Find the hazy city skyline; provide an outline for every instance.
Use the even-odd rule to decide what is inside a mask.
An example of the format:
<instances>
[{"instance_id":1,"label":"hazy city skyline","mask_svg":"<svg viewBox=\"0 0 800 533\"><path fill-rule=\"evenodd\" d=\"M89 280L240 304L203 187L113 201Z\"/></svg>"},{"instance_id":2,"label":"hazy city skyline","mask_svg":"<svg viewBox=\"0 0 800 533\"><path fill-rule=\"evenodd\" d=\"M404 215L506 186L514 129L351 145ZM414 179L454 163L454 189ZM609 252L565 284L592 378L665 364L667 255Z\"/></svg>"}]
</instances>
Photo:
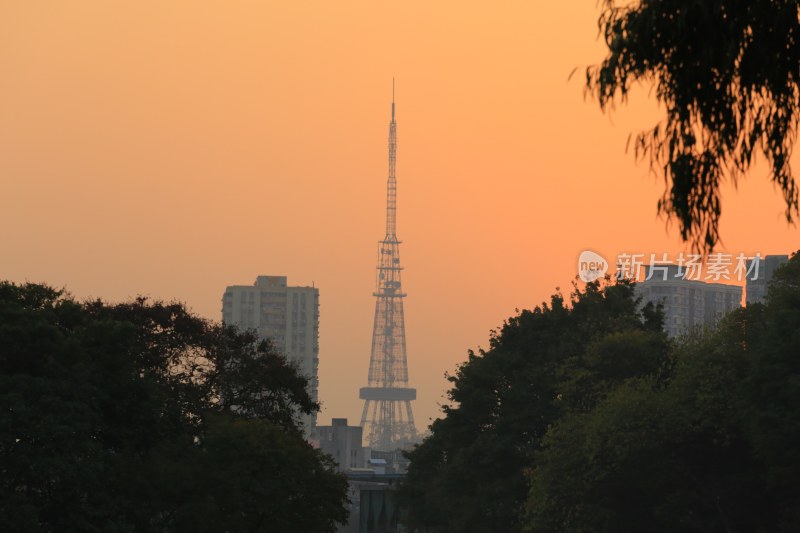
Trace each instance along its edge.
<instances>
[{"instance_id":1,"label":"hazy city skyline","mask_svg":"<svg viewBox=\"0 0 800 533\"><path fill-rule=\"evenodd\" d=\"M651 126L658 116L654 95L645 88L609 117L583 98L583 67L601 60L604 45L597 39L597 6L511 4L482 6L459 3L353 4L265 4L253 2L139 2L125 6L95 0L44 8L30 2L0 5L0 62L6 75L0 91L0 165L4 191L0 199L0 278L64 286L76 296L119 301L139 295L183 301L204 317L219 321L221 289L230 284L250 284L258 274L281 273L300 285L320 288L320 425L334 417L359 420L358 388L366 381L371 338L376 240L383 228L386 169L386 110L394 75L403 124L398 133L399 221L406 277L404 281L410 376L419 395L414 407L420 430L437 414L447 382L442 377L464 360L468 349L488 345L489 332L520 308L536 306L558 287L568 292L579 251L590 248L611 259L620 251L684 251L675 227L667 231L655 212L663 184L625 150L628 135ZM725 186L721 250L783 255L797 249L798 231L783 221L783 202L760 165L738 188Z\"/></svg>"}]
</instances>

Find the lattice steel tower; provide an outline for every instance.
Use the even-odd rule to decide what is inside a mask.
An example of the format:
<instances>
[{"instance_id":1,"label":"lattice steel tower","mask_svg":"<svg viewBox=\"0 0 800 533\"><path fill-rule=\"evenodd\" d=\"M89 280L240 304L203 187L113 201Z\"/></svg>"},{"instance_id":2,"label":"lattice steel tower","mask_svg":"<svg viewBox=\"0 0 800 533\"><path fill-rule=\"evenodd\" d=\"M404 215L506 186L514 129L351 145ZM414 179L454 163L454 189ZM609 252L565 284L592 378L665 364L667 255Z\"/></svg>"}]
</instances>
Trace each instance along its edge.
<instances>
[{"instance_id":1,"label":"lattice steel tower","mask_svg":"<svg viewBox=\"0 0 800 533\"><path fill-rule=\"evenodd\" d=\"M410 402L416 398L416 389L408 387L408 374L403 305L405 294L402 290L399 248L400 243L396 235L396 202L397 198L396 159L396 132L394 90L393 86L392 116L389 128L389 149L387 193L386 234L380 244L377 274L376 300L368 382L368 387L360 388L360 398L365 400L361 421L368 444L376 450L389 451L405 446L416 441L416 434Z\"/></svg>"}]
</instances>

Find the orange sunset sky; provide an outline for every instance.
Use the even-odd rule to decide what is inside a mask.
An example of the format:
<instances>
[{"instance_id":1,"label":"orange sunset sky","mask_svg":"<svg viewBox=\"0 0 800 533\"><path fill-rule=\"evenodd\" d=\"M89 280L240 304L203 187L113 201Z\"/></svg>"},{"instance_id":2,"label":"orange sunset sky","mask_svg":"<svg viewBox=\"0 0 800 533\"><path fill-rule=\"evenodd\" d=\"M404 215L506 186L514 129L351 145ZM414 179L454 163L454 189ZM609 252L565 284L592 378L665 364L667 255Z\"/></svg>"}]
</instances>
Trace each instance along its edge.
<instances>
[{"instance_id":1,"label":"orange sunset sky","mask_svg":"<svg viewBox=\"0 0 800 533\"><path fill-rule=\"evenodd\" d=\"M420 430L437 414L447 383L442 376L466 358L467 349L488 345L489 332L518 309L537 305L558 287L569 288L580 251L589 247L612 259L621 251L677 253L687 249L655 213L663 183L625 151L628 134L652 126L660 114L653 95L646 86L609 116L583 97L583 69L603 58L603 43L597 40L596 2L286 2L227 0L73 0L0 2L0 280L43 282L66 288L79 298L98 297L117 302L140 294L184 301L199 315L218 320L225 286L252 283L259 274L288 276L290 284L315 284L320 290L320 424L334 417L360 418L359 387L366 385L372 324L374 271L384 221L387 142L392 76L397 78L398 162L398 232L402 245L410 380L419 392L413 407ZM759 165L739 187L724 189L721 252L787 253L799 247L798 228L786 226L781 199Z\"/></svg>"}]
</instances>

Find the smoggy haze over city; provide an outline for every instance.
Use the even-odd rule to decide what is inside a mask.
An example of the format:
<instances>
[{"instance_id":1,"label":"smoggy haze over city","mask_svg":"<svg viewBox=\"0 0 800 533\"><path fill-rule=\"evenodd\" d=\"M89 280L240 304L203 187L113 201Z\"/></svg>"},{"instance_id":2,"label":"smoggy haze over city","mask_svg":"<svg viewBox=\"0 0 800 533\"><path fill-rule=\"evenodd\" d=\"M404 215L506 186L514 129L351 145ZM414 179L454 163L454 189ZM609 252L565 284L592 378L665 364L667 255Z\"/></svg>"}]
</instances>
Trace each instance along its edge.
<instances>
[{"instance_id":1,"label":"smoggy haze over city","mask_svg":"<svg viewBox=\"0 0 800 533\"><path fill-rule=\"evenodd\" d=\"M569 290L580 251L590 248L611 259L620 251L675 254L688 249L655 213L663 185L625 149L629 134L651 126L660 114L647 86L609 115L583 96L584 68L603 59L595 2L477 4L469 2L348 3L227 1L111 2L86 0L68 3L7 2L0 6L0 180L0 279L50 283L78 296L118 301L140 295L185 301L198 314L218 321L225 286L252 283L259 274L288 276L290 285L315 284L320 290L320 424L334 417L360 418L358 388L366 384L372 326L377 241L383 236L387 163L386 147L393 77L397 78L398 165L398 235L401 239L410 381L419 393L413 409L420 430L436 415L447 383L442 376L466 358L467 349L488 345L489 332L518 309L537 305L559 287ZM758 165L745 182L724 188L720 252L789 253L798 248L798 229L785 224L782 198L768 181L765 165Z\"/></svg>"}]
</instances>

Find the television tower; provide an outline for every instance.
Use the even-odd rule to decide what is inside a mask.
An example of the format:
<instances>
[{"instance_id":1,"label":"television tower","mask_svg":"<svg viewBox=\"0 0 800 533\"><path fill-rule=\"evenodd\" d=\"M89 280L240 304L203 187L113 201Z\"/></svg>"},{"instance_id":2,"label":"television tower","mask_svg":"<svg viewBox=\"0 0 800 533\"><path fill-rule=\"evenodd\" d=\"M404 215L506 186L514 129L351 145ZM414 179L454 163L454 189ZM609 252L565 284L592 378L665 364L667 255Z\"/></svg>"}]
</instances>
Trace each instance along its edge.
<instances>
[{"instance_id":1,"label":"television tower","mask_svg":"<svg viewBox=\"0 0 800 533\"><path fill-rule=\"evenodd\" d=\"M397 197L396 160L396 129L393 79L392 115L389 127L386 232L384 239L380 242L375 296L376 300L368 382L368 386L360 389L360 398L365 401L361 419L361 424L370 446L378 451L393 451L416 441L416 430L413 419L411 401L416 399L416 389L408 387L408 375L403 304L404 294L401 285L400 242L396 235L396 201Z\"/></svg>"}]
</instances>

